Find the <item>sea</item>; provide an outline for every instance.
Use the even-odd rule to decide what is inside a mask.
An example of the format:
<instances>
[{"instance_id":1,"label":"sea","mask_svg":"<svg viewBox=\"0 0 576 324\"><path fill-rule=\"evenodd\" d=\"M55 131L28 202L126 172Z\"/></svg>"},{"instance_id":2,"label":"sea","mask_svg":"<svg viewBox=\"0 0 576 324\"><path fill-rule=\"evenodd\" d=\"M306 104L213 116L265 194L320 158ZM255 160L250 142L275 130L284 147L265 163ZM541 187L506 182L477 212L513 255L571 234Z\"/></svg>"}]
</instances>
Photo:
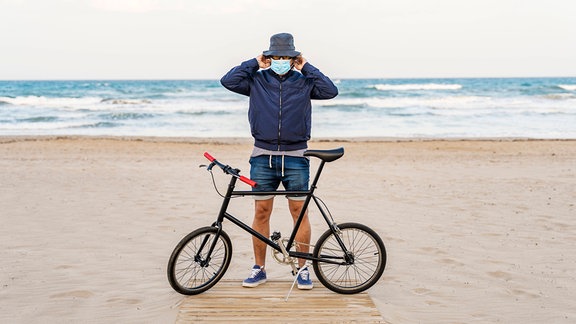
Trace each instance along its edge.
<instances>
[{"instance_id":1,"label":"sea","mask_svg":"<svg viewBox=\"0 0 576 324\"><path fill-rule=\"evenodd\" d=\"M313 100L313 138L470 138L503 138L576 139L576 77L568 78L451 78L429 79L334 79L340 93L336 98L328 100ZM218 80L78 80L58 81L0 81L0 136L72 135L89 136L103 136L236 138L251 137L247 116L249 102L247 97L230 92L221 86Z\"/></svg>"}]
</instances>

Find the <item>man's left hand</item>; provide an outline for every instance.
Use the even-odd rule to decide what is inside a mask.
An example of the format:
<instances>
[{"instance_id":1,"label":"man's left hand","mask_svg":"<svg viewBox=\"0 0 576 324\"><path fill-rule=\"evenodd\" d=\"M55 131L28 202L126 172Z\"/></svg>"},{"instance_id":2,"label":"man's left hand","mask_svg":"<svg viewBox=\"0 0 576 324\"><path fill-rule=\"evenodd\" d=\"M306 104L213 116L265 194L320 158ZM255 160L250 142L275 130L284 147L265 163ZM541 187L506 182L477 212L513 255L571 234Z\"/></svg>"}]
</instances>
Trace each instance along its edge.
<instances>
[{"instance_id":1,"label":"man's left hand","mask_svg":"<svg viewBox=\"0 0 576 324\"><path fill-rule=\"evenodd\" d=\"M294 59L294 68L295 68L300 71L307 62L307 60L301 55L295 58Z\"/></svg>"}]
</instances>

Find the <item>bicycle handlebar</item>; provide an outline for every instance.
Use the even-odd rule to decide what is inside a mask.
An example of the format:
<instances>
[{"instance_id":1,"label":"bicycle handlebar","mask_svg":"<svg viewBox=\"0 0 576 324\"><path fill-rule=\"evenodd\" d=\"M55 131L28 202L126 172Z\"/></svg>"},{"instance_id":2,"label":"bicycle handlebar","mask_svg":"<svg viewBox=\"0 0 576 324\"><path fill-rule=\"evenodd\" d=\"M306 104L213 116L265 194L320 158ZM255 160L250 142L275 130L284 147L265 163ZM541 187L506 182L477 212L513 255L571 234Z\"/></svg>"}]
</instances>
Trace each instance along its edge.
<instances>
[{"instance_id":1,"label":"bicycle handlebar","mask_svg":"<svg viewBox=\"0 0 576 324\"><path fill-rule=\"evenodd\" d=\"M207 152L205 152L204 155L212 164L216 165L222 169L226 174L229 174L237 178L241 181L251 186L252 187L256 187L257 183L254 181L246 177L239 174L239 170L233 168L227 165L225 165L216 160L216 159Z\"/></svg>"},{"instance_id":2,"label":"bicycle handlebar","mask_svg":"<svg viewBox=\"0 0 576 324\"><path fill-rule=\"evenodd\" d=\"M257 182L254 181L244 176L240 176L239 179L243 182L251 186L251 187L255 187L257 186Z\"/></svg>"},{"instance_id":3,"label":"bicycle handlebar","mask_svg":"<svg viewBox=\"0 0 576 324\"><path fill-rule=\"evenodd\" d=\"M210 162L214 162L216 159L213 157L207 152L205 152L204 155Z\"/></svg>"}]
</instances>

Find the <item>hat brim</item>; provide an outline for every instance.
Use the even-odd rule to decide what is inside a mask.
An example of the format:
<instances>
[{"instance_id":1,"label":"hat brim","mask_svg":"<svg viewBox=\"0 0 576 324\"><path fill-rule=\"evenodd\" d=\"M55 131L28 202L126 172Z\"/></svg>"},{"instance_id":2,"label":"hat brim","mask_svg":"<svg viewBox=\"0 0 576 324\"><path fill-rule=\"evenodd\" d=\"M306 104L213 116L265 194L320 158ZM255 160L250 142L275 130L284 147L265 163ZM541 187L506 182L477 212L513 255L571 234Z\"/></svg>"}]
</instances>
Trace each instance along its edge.
<instances>
[{"instance_id":1,"label":"hat brim","mask_svg":"<svg viewBox=\"0 0 576 324\"><path fill-rule=\"evenodd\" d=\"M285 56L296 57L300 55L302 53L297 51L291 50L266 50L268 51L263 51L263 55L266 56Z\"/></svg>"}]
</instances>

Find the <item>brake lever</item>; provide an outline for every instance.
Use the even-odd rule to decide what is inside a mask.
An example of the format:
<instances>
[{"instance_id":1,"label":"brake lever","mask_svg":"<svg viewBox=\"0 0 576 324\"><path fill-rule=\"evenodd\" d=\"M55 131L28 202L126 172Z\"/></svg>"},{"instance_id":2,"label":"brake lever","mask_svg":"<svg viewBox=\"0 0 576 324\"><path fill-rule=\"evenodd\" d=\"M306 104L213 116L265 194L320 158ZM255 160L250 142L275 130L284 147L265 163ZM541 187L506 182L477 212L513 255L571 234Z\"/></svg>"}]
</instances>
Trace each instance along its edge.
<instances>
[{"instance_id":1,"label":"brake lever","mask_svg":"<svg viewBox=\"0 0 576 324\"><path fill-rule=\"evenodd\" d=\"M203 164L199 165L199 168L205 168L209 171L211 171L211 170L215 164L215 162L210 163L209 165L205 165Z\"/></svg>"}]
</instances>

